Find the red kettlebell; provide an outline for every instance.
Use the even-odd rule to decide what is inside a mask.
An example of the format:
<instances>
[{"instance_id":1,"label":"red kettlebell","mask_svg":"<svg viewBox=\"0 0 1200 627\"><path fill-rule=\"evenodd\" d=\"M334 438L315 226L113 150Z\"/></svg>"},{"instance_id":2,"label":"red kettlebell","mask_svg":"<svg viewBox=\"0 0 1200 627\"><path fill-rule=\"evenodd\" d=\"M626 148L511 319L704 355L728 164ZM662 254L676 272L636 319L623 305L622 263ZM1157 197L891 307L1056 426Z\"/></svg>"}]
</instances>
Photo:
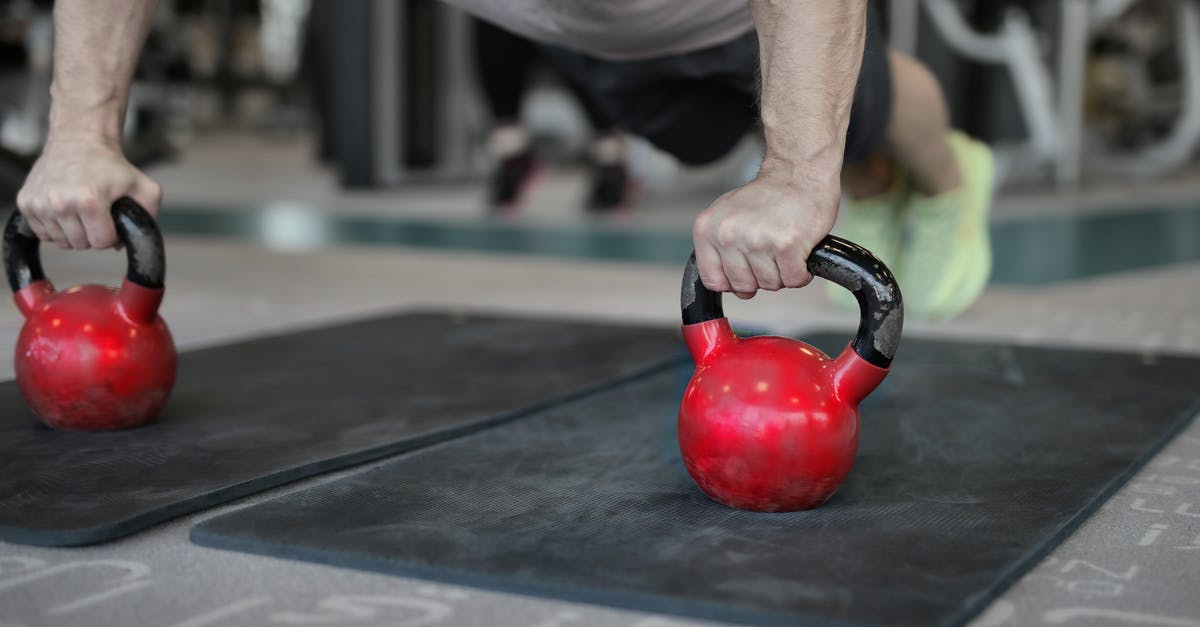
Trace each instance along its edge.
<instances>
[{"instance_id":1,"label":"red kettlebell","mask_svg":"<svg viewBox=\"0 0 1200 627\"><path fill-rule=\"evenodd\" d=\"M35 415L55 429L89 431L110 430L139 426L154 420L167 401L175 380L177 356L171 334L157 311L162 300L165 263L162 237L151 215L131 199L121 198L112 205L111 214L128 259L128 272L119 290L97 285L85 285L58 292L44 276L38 251L39 243L22 215L14 210L5 228L3 253L7 276L17 306L26 319L17 341L15 367L18 388Z\"/></svg>"},{"instance_id":2,"label":"red kettlebell","mask_svg":"<svg viewBox=\"0 0 1200 627\"><path fill-rule=\"evenodd\" d=\"M859 432L858 404L885 378L899 342L903 319L902 297L891 271L869 251L843 239L829 235L818 244L807 261L811 274L828 279L854 292L862 313L857 335L835 360L802 341L772 336L737 338L722 311L721 295L703 287L693 254L685 268L682 289L683 335L697 366L683 397L678 420L678 440L686 468L699 487L713 499L732 508L768 512L796 511L818 506L832 496L849 473L857 451Z\"/></svg>"}]
</instances>

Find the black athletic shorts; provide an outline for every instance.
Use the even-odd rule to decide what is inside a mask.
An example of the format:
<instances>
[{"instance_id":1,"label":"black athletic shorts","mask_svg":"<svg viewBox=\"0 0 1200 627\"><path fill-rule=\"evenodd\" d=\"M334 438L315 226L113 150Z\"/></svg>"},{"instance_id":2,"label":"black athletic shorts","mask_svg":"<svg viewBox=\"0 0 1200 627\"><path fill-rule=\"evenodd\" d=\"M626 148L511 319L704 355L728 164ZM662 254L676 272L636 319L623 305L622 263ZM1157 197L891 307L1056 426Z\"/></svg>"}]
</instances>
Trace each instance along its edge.
<instances>
[{"instance_id":1,"label":"black athletic shorts","mask_svg":"<svg viewBox=\"0 0 1200 627\"><path fill-rule=\"evenodd\" d=\"M722 157L758 122L759 54L757 35L752 31L728 43L688 53L652 59L616 62L599 59L560 47L542 46L555 65L578 85L592 93L600 107L604 108L622 130L641 136L687 165L701 165ZM882 145L891 115L892 87L886 47L875 10L869 10L865 50L851 112L845 154L848 162L867 156Z\"/></svg>"}]
</instances>

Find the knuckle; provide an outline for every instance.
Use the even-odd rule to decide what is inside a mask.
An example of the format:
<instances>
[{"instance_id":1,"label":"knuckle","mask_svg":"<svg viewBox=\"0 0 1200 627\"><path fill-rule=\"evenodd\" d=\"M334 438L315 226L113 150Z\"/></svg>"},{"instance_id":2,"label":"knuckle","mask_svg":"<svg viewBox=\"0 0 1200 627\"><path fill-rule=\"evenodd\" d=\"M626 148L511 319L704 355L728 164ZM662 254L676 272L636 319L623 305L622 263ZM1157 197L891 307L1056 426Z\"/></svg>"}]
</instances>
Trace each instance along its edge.
<instances>
[{"instance_id":1,"label":"knuckle","mask_svg":"<svg viewBox=\"0 0 1200 627\"><path fill-rule=\"evenodd\" d=\"M693 224L693 235L697 238L708 238L712 227L713 220L709 211L704 211L697 216Z\"/></svg>"},{"instance_id":2,"label":"knuckle","mask_svg":"<svg viewBox=\"0 0 1200 627\"><path fill-rule=\"evenodd\" d=\"M70 197L59 198L51 199L44 211L46 213L57 218L65 218L72 214L74 202Z\"/></svg>"},{"instance_id":3,"label":"knuckle","mask_svg":"<svg viewBox=\"0 0 1200 627\"><path fill-rule=\"evenodd\" d=\"M77 211L83 214L91 215L99 212L101 205L100 197L97 193L89 191L80 191L74 198L73 203Z\"/></svg>"},{"instance_id":4,"label":"knuckle","mask_svg":"<svg viewBox=\"0 0 1200 627\"><path fill-rule=\"evenodd\" d=\"M775 252L782 255L792 255L799 252L801 246L799 234L793 230L774 234L772 245Z\"/></svg>"},{"instance_id":5,"label":"knuckle","mask_svg":"<svg viewBox=\"0 0 1200 627\"><path fill-rule=\"evenodd\" d=\"M727 220L716 227L715 239L717 244L723 248L731 248L737 246L741 241L742 234L740 229L735 223Z\"/></svg>"},{"instance_id":6,"label":"knuckle","mask_svg":"<svg viewBox=\"0 0 1200 627\"><path fill-rule=\"evenodd\" d=\"M773 236L770 231L763 228L755 228L749 230L744 234L743 239L747 250L751 252L771 252L774 247L773 242Z\"/></svg>"},{"instance_id":7,"label":"knuckle","mask_svg":"<svg viewBox=\"0 0 1200 627\"><path fill-rule=\"evenodd\" d=\"M733 277L730 282L733 289L738 292L751 292L756 290L758 286L756 282L742 277Z\"/></svg>"},{"instance_id":8,"label":"knuckle","mask_svg":"<svg viewBox=\"0 0 1200 627\"><path fill-rule=\"evenodd\" d=\"M27 192L24 199L18 198L18 207L26 213L36 218L46 214L47 203L44 197L33 192Z\"/></svg>"}]
</instances>

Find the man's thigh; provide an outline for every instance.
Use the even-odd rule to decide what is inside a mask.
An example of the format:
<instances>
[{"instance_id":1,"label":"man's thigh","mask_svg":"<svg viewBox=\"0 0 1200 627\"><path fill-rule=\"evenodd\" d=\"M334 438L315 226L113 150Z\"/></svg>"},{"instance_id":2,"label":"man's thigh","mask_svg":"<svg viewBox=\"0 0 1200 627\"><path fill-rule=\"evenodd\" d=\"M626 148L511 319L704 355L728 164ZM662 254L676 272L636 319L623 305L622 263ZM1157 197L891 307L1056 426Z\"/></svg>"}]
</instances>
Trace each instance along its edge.
<instances>
[{"instance_id":1,"label":"man's thigh","mask_svg":"<svg viewBox=\"0 0 1200 627\"><path fill-rule=\"evenodd\" d=\"M697 166L723 157L757 121L757 41L751 33L729 43L694 52L647 60L620 62L606 61L556 47L546 47L546 53L560 70L590 92L621 129L644 138L686 164Z\"/></svg>"},{"instance_id":2,"label":"man's thigh","mask_svg":"<svg viewBox=\"0 0 1200 627\"><path fill-rule=\"evenodd\" d=\"M728 43L693 52L653 59L623 62L606 61L561 48L545 46L546 53L559 69L590 92L622 130L641 136L689 166L705 164L725 156L758 121L759 52L757 36L752 31ZM887 51L877 15L871 9L862 66L854 97L846 145L846 160L860 159L881 147L891 118L892 88Z\"/></svg>"}]
</instances>

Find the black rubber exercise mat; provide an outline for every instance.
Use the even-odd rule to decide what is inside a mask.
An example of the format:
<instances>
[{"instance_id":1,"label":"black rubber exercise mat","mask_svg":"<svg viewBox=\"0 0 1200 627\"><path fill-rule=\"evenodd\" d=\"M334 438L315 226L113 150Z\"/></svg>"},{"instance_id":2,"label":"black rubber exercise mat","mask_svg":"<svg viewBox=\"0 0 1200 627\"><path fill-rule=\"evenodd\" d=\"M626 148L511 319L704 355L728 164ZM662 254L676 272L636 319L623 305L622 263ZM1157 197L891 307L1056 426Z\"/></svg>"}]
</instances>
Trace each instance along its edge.
<instances>
[{"instance_id":1,"label":"black rubber exercise mat","mask_svg":"<svg viewBox=\"0 0 1200 627\"><path fill-rule=\"evenodd\" d=\"M817 510L788 514L758 514L730 510L704 497L683 470L674 435L677 403L690 372L690 365L640 379L499 427L404 456L383 466L204 521L192 529L192 540L203 545L545 596L712 619L764 624L957 625L965 623L1074 529L1192 417L1200 397L1200 359L1151 355L1099 353L906 340L889 378L865 404L860 454L848 481L833 499ZM818 344L836 349L845 338L822 337Z\"/></svg>"},{"instance_id":2,"label":"black rubber exercise mat","mask_svg":"<svg viewBox=\"0 0 1200 627\"><path fill-rule=\"evenodd\" d=\"M539 319L415 312L256 340L180 354L177 386L160 420L144 428L110 433L55 432L35 420L11 382L0 384L0 541L25 544L74 545L99 542L125 535L166 519L301 478L457 436L685 359L677 330Z\"/></svg>"}]
</instances>

